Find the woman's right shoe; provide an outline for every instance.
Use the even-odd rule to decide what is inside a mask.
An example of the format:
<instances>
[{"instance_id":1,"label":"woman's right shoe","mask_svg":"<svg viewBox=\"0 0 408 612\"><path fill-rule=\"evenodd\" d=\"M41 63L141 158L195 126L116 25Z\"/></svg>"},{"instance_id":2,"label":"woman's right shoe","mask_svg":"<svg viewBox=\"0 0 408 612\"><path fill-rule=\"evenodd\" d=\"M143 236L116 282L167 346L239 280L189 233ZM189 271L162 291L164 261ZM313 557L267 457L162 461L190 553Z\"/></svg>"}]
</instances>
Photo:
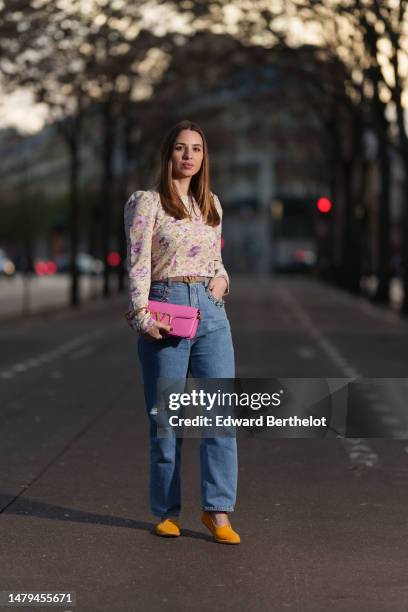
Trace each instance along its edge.
<instances>
[{"instance_id":1,"label":"woman's right shoe","mask_svg":"<svg viewBox=\"0 0 408 612\"><path fill-rule=\"evenodd\" d=\"M179 520L175 519L166 518L159 522L155 527L155 534L160 536L169 537L177 537L181 535Z\"/></svg>"},{"instance_id":2,"label":"woman's right shoe","mask_svg":"<svg viewBox=\"0 0 408 612\"><path fill-rule=\"evenodd\" d=\"M215 541L219 543L230 544L240 544L240 537L238 533L234 531L230 525L217 526L212 520L211 513L204 511L202 515L202 521L204 525L208 528L214 537Z\"/></svg>"}]
</instances>

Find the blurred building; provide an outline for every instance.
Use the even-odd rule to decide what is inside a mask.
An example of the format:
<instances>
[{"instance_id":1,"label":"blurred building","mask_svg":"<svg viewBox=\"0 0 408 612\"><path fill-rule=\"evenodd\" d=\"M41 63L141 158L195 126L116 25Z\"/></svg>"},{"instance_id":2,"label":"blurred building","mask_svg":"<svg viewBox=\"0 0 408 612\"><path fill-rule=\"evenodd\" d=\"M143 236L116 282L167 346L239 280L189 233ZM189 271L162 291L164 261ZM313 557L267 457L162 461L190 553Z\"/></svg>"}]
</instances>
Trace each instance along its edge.
<instances>
[{"instance_id":1,"label":"blurred building","mask_svg":"<svg viewBox=\"0 0 408 612\"><path fill-rule=\"evenodd\" d=\"M147 158L157 160L159 139L172 122L187 118L198 122L206 133L210 149L212 188L219 196L224 208L224 261L232 272L268 273L291 259L293 254L317 250L316 200L321 196L333 197L336 181L344 184L344 178L336 179L337 149L341 150L347 138L347 124L333 103L333 88L340 101L344 93L344 68L340 62L333 63L322 51L312 46L304 46L297 49L245 47L230 37L201 33L175 53L165 79L156 88L152 99L134 106L133 128L128 135L133 144L133 152L124 154L122 133L126 117L120 118L112 154L115 202L117 214L125 197L123 183L129 191L147 188L152 182L154 166ZM13 130L0 131L1 176L0 203L3 209L12 206L22 215L31 208L31 214L47 214L50 218L48 230L66 228L70 162L69 151L56 125L49 125L38 134L22 137ZM97 108L87 113L81 145L79 180L82 200L84 248L95 239L93 234L100 220L99 195L103 173L101 146L103 134ZM400 239L398 228L402 207L402 177L397 157L392 156L392 240L397 249ZM330 235L330 247L335 260L344 257L343 231L346 194L337 189L338 200L334 202L336 227ZM376 153L369 158L369 180L366 197L373 208L378 195ZM375 260L376 228L370 226L365 249ZM191 71L187 57L203 58L203 74ZM337 133L342 135L337 143L332 124L337 123ZM47 201L51 207L42 213L40 204ZM49 214L54 204L56 215Z\"/></svg>"},{"instance_id":2,"label":"blurred building","mask_svg":"<svg viewBox=\"0 0 408 612\"><path fill-rule=\"evenodd\" d=\"M225 258L231 270L260 273L269 272L288 259L290 253L308 248L313 250L315 241L313 225L315 203L318 197L330 194L331 177L326 118L330 110L321 85L328 71L334 70L316 54L316 48L307 46L296 50L277 48L255 52L255 58L246 58L242 66L234 66L230 74L211 89L199 88L195 94L185 95L179 114L179 119L187 117L199 121L209 140L213 185L223 204L225 217L224 233L226 241ZM225 40L225 53L235 52L230 39ZM205 41L204 37L201 42L204 53Z\"/></svg>"}]
</instances>

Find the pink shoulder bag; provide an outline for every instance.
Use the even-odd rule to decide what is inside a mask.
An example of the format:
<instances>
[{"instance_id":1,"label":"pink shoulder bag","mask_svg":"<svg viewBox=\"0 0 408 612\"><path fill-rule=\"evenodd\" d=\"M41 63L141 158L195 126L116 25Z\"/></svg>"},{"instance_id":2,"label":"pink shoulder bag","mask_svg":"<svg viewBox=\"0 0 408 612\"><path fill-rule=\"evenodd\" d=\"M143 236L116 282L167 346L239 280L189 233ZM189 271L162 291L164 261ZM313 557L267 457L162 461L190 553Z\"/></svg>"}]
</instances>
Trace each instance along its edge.
<instances>
[{"instance_id":1,"label":"pink shoulder bag","mask_svg":"<svg viewBox=\"0 0 408 612\"><path fill-rule=\"evenodd\" d=\"M172 326L172 331L159 330L164 334L189 339L195 338L200 318L200 309L196 307L175 304L152 300L148 300L148 309L153 319Z\"/></svg>"}]
</instances>

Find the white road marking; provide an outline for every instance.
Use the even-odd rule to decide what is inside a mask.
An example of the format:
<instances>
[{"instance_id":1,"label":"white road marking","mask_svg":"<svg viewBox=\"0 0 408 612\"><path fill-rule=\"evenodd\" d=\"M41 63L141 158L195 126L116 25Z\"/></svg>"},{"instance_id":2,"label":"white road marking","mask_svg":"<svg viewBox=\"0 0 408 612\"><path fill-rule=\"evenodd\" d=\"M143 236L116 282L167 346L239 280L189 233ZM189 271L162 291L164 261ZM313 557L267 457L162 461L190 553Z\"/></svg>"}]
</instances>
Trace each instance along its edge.
<instances>
[{"instance_id":1,"label":"white road marking","mask_svg":"<svg viewBox=\"0 0 408 612\"><path fill-rule=\"evenodd\" d=\"M13 378L13 373L9 371L3 371L5 372L0 372L0 378L7 379Z\"/></svg>"},{"instance_id":2,"label":"white road marking","mask_svg":"<svg viewBox=\"0 0 408 612\"><path fill-rule=\"evenodd\" d=\"M316 356L316 352L313 347L309 346L301 346L303 347L299 347L298 352L299 356L304 359L308 360L312 359Z\"/></svg>"},{"instance_id":3,"label":"white road marking","mask_svg":"<svg viewBox=\"0 0 408 612\"><path fill-rule=\"evenodd\" d=\"M355 369L351 366L333 343L315 324L311 318L294 298L288 289L281 286L280 289L281 296L291 310L294 316L298 321L303 329L310 335L311 335L320 348L329 356L332 361L343 373L346 377L359 378L363 376Z\"/></svg>"},{"instance_id":4,"label":"white road marking","mask_svg":"<svg viewBox=\"0 0 408 612\"><path fill-rule=\"evenodd\" d=\"M314 323L307 313L295 299L287 288L280 287L281 295L305 331L311 335L319 346L331 359L334 364L349 378L363 378L361 374L349 363L336 347ZM403 423L400 417L391 411L390 405L383 403L379 393L367 386L361 385L360 392L374 411L379 414L378 418L381 424L385 427L391 428L390 433L392 438L398 439L405 438L406 430L406 423ZM364 464L370 467L378 464L378 458L368 442L364 442L364 449L353 450L353 443L346 445L352 463ZM358 301L358 305L366 314L390 323L394 323L396 319L394 314L380 312L374 306ZM335 292L334 295L335 299L342 299L345 295ZM355 303L353 298L347 297L347 303ZM395 390L391 387L387 392L395 394Z\"/></svg>"},{"instance_id":5,"label":"white road marking","mask_svg":"<svg viewBox=\"0 0 408 612\"><path fill-rule=\"evenodd\" d=\"M25 364L17 364L11 368L17 372L21 371L25 371L27 369L27 365Z\"/></svg>"},{"instance_id":6,"label":"white road marking","mask_svg":"<svg viewBox=\"0 0 408 612\"><path fill-rule=\"evenodd\" d=\"M380 404L376 403L377 404L372 404L371 407L374 411L386 414L389 413L389 409L388 405L384 404Z\"/></svg>"},{"instance_id":7,"label":"white road marking","mask_svg":"<svg viewBox=\"0 0 408 612\"><path fill-rule=\"evenodd\" d=\"M386 425L392 425L390 426L397 425L401 425L401 420L396 416L394 416L389 414L387 415L382 416L381 421Z\"/></svg>"},{"instance_id":8,"label":"white road marking","mask_svg":"<svg viewBox=\"0 0 408 612\"><path fill-rule=\"evenodd\" d=\"M357 369L352 366L340 352L331 340L317 327L312 319L293 296L287 287L280 286L279 288L282 299L287 305L304 330L312 337L317 344L347 378L363 378ZM366 441L360 439L348 438L341 438L341 442L343 446L348 454L351 464L355 466L375 467L380 464L379 457Z\"/></svg>"},{"instance_id":9,"label":"white road marking","mask_svg":"<svg viewBox=\"0 0 408 612\"><path fill-rule=\"evenodd\" d=\"M360 378L361 374L354 368L347 361L334 344L315 324L311 318L295 299L287 288L280 287L280 291L283 299L291 310L294 316L298 321L303 329L310 335L311 335L320 348L328 355L335 365L341 369L346 377Z\"/></svg>"},{"instance_id":10,"label":"white road marking","mask_svg":"<svg viewBox=\"0 0 408 612\"><path fill-rule=\"evenodd\" d=\"M341 441L349 457L351 464L355 467L378 467L380 464L379 457L365 440L357 438L343 438Z\"/></svg>"},{"instance_id":11,"label":"white road marking","mask_svg":"<svg viewBox=\"0 0 408 612\"><path fill-rule=\"evenodd\" d=\"M70 359L79 359L84 357L88 355L93 352L94 348L90 345L87 345L77 350L73 353L70 355Z\"/></svg>"},{"instance_id":12,"label":"white road marking","mask_svg":"<svg viewBox=\"0 0 408 612\"><path fill-rule=\"evenodd\" d=\"M0 378L6 380L12 379L17 374L22 373L39 366L69 352L73 351L82 345L101 336L104 333L103 330L98 330L78 336L44 353L41 353L35 357L32 357L24 361L13 364L4 370L0 371ZM88 344L77 352L77 358L90 353L93 350L92 345ZM81 354L81 350L86 352Z\"/></svg>"}]
</instances>

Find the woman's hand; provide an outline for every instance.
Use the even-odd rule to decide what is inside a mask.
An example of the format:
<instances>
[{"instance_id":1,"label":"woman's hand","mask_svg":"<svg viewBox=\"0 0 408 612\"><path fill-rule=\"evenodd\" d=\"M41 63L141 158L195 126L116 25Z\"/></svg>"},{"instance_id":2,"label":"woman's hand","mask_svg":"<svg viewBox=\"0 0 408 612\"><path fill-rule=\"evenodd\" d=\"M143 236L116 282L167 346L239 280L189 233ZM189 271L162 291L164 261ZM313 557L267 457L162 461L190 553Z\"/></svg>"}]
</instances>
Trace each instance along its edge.
<instances>
[{"instance_id":1,"label":"woman's hand","mask_svg":"<svg viewBox=\"0 0 408 612\"><path fill-rule=\"evenodd\" d=\"M223 277L216 277L211 279L208 285L208 288L217 299L221 300L223 297L227 288L227 280Z\"/></svg>"},{"instance_id":2,"label":"woman's hand","mask_svg":"<svg viewBox=\"0 0 408 612\"><path fill-rule=\"evenodd\" d=\"M172 325L164 324L160 322L154 321L154 322L142 336L147 340L152 342L156 340L159 340L163 338L163 336L160 332L160 330L172 331Z\"/></svg>"}]
</instances>

